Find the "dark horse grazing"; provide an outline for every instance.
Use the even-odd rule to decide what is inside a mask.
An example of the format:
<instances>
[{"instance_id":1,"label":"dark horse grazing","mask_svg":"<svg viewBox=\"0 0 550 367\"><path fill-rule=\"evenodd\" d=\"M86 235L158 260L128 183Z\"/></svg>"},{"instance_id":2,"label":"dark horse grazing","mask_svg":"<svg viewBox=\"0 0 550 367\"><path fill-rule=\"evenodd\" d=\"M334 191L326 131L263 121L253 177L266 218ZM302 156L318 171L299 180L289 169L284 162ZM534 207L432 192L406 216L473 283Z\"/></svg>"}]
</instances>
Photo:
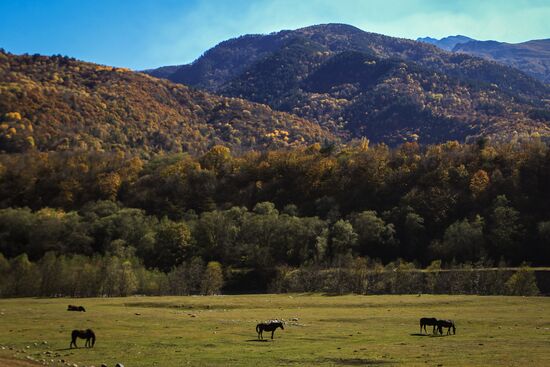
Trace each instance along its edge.
<instances>
[{"instance_id":1,"label":"dark horse grazing","mask_svg":"<svg viewBox=\"0 0 550 367\"><path fill-rule=\"evenodd\" d=\"M456 328L455 323L451 320L438 320L437 323L437 327L440 335L441 334L442 336L443 332L442 328L447 328L447 335L450 335L451 327L453 331L453 335L456 334Z\"/></svg>"},{"instance_id":2,"label":"dark horse grazing","mask_svg":"<svg viewBox=\"0 0 550 367\"><path fill-rule=\"evenodd\" d=\"M93 347L96 339L95 334L91 329L86 329L88 330L73 330L71 334L71 339L70 347L71 349L74 344L75 348L79 348L76 343L77 338L86 339L85 347Z\"/></svg>"},{"instance_id":3,"label":"dark horse grazing","mask_svg":"<svg viewBox=\"0 0 550 367\"><path fill-rule=\"evenodd\" d=\"M275 330L280 327L283 331L284 330L283 323L278 321L277 322L263 323L257 324L256 329L256 330L258 334L258 339L263 339L263 331L270 331L272 332L271 337L271 339L273 339Z\"/></svg>"},{"instance_id":4,"label":"dark horse grazing","mask_svg":"<svg viewBox=\"0 0 550 367\"><path fill-rule=\"evenodd\" d=\"M437 323L438 320L435 318L421 318L420 321L420 333L422 333L422 328L427 334L426 326L433 326L432 334L436 332L435 331Z\"/></svg>"},{"instance_id":5,"label":"dark horse grazing","mask_svg":"<svg viewBox=\"0 0 550 367\"><path fill-rule=\"evenodd\" d=\"M82 306L68 305L67 311L75 311L86 312L85 308Z\"/></svg>"}]
</instances>

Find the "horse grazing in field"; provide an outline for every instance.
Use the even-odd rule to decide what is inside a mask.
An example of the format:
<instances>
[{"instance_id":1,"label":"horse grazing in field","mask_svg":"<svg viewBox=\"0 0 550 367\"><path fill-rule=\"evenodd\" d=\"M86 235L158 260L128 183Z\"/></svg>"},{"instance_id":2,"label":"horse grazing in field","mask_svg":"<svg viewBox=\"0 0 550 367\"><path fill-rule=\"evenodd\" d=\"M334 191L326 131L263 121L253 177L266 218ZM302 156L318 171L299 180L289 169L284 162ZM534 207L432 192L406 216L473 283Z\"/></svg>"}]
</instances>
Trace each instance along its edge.
<instances>
[{"instance_id":1,"label":"horse grazing in field","mask_svg":"<svg viewBox=\"0 0 550 367\"><path fill-rule=\"evenodd\" d=\"M85 308L83 306L69 305L68 306L67 311L75 311L86 312Z\"/></svg>"},{"instance_id":2,"label":"horse grazing in field","mask_svg":"<svg viewBox=\"0 0 550 367\"><path fill-rule=\"evenodd\" d=\"M256 330L258 334L258 339L263 339L263 331L270 331L272 332L271 337L271 339L273 339L275 330L280 327L284 331L284 327L282 322L278 321L274 321L274 322L265 323L261 323L257 324L256 329Z\"/></svg>"},{"instance_id":3,"label":"horse grazing in field","mask_svg":"<svg viewBox=\"0 0 550 367\"><path fill-rule=\"evenodd\" d=\"M73 330L71 334L71 338L70 349L74 345L75 348L79 348L78 347L76 343L77 338L86 339L85 347L93 347L95 343L96 337L94 332L90 329L85 329L87 330Z\"/></svg>"},{"instance_id":4,"label":"horse grazing in field","mask_svg":"<svg viewBox=\"0 0 550 367\"><path fill-rule=\"evenodd\" d=\"M456 333L456 327L454 321L450 320L437 320L437 326L439 334L443 335L443 328L447 328L447 335L450 335L451 329L452 329L454 336Z\"/></svg>"},{"instance_id":5,"label":"horse grazing in field","mask_svg":"<svg viewBox=\"0 0 550 367\"><path fill-rule=\"evenodd\" d=\"M420 321L420 333L422 333L423 328L426 333L427 333L426 326L433 326L432 334L435 333L437 322L438 320L435 318L421 318Z\"/></svg>"}]
</instances>

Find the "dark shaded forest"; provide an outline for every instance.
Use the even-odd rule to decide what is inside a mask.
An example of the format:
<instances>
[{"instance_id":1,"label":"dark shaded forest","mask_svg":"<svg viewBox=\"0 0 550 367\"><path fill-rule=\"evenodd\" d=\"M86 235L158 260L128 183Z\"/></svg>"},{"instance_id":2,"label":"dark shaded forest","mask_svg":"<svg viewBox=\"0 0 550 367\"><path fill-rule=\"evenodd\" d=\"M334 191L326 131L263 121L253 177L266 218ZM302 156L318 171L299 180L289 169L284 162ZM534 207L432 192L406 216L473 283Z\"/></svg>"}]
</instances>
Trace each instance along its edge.
<instances>
[{"instance_id":1,"label":"dark shaded forest","mask_svg":"<svg viewBox=\"0 0 550 367\"><path fill-rule=\"evenodd\" d=\"M514 266L525 262L540 266L550 265L550 152L549 147L536 136L507 143L495 143L485 140L472 144L449 143L423 147L410 142L392 150L384 145L370 145L366 139L346 146L314 144L306 148L232 155L228 148L217 146L197 158L185 154L159 155L147 161L131 154L76 151L1 155L0 163L0 252L9 259L26 253L33 262L47 253L93 255L131 250L146 268L167 272L197 257L205 263L216 261L224 267L259 270L266 276L277 267L311 265L329 267L357 257L376 259L385 264L400 259L423 266L440 259L445 264L481 262L492 264L503 262Z\"/></svg>"}]
</instances>

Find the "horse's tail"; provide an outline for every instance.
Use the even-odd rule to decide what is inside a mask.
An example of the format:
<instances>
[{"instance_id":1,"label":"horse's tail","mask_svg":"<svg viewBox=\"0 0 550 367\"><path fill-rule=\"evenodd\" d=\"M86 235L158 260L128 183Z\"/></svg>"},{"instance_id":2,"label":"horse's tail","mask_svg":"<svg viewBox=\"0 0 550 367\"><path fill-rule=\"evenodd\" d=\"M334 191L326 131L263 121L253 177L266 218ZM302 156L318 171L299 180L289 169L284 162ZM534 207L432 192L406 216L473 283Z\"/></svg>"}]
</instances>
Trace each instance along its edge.
<instances>
[{"instance_id":1,"label":"horse's tail","mask_svg":"<svg viewBox=\"0 0 550 367\"><path fill-rule=\"evenodd\" d=\"M256 331L259 335L260 331L260 326L262 325L258 324L257 323L256 330Z\"/></svg>"}]
</instances>

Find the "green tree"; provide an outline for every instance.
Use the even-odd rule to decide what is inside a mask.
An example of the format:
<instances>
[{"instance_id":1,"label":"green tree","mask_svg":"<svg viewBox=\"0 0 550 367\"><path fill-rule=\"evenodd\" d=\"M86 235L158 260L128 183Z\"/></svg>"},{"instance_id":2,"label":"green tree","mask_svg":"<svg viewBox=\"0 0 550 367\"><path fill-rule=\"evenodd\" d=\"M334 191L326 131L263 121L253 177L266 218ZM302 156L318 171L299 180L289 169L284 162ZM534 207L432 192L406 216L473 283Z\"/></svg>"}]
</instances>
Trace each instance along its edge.
<instances>
[{"instance_id":1,"label":"green tree","mask_svg":"<svg viewBox=\"0 0 550 367\"><path fill-rule=\"evenodd\" d=\"M6 259L2 253L0 253L0 297L4 297L4 296L8 295L9 291L8 287L9 285L10 264L8 260Z\"/></svg>"},{"instance_id":2,"label":"green tree","mask_svg":"<svg viewBox=\"0 0 550 367\"><path fill-rule=\"evenodd\" d=\"M190 293L199 293L201 289L201 285L205 268L204 261L199 257L194 257L188 262L187 269L187 280L189 288Z\"/></svg>"},{"instance_id":3,"label":"green tree","mask_svg":"<svg viewBox=\"0 0 550 367\"><path fill-rule=\"evenodd\" d=\"M164 271L168 271L173 267L181 263L189 256L191 247L191 233L189 227L183 222L174 222L164 217L159 223L155 238L155 247L153 264Z\"/></svg>"},{"instance_id":4,"label":"green tree","mask_svg":"<svg viewBox=\"0 0 550 367\"><path fill-rule=\"evenodd\" d=\"M11 276L11 285L13 294L19 296L34 296L38 294L40 282L41 283L40 274L37 270L35 265L31 262L26 254L22 254L10 260Z\"/></svg>"},{"instance_id":5,"label":"green tree","mask_svg":"<svg viewBox=\"0 0 550 367\"><path fill-rule=\"evenodd\" d=\"M392 224L387 224L377 215L376 211L364 211L353 216L352 221L354 230L358 233L358 246L361 254L377 258L381 258L386 261L397 256L397 242L394 237L395 230Z\"/></svg>"},{"instance_id":6,"label":"green tree","mask_svg":"<svg viewBox=\"0 0 550 367\"><path fill-rule=\"evenodd\" d=\"M119 296L127 296L132 294L136 291L138 287L137 278L134 272L132 264L129 260L125 260L120 264L119 273Z\"/></svg>"},{"instance_id":7,"label":"green tree","mask_svg":"<svg viewBox=\"0 0 550 367\"><path fill-rule=\"evenodd\" d=\"M536 282L536 278L534 272L524 265L522 268L521 268L512 275L506 283L506 287L509 294L513 295L522 296L534 296L540 293Z\"/></svg>"},{"instance_id":8,"label":"green tree","mask_svg":"<svg viewBox=\"0 0 550 367\"><path fill-rule=\"evenodd\" d=\"M244 215L245 209L235 207L227 211L216 211L202 213L199 219L194 226L193 231L193 236L200 249L203 258L209 260L216 259L225 262L237 261L239 257L239 251L237 247L237 242L240 231L240 225Z\"/></svg>"},{"instance_id":9,"label":"green tree","mask_svg":"<svg viewBox=\"0 0 550 367\"><path fill-rule=\"evenodd\" d=\"M455 260L459 262L472 261L477 261L485 254L484 247L483 227L484 223L483 218L478 215L471 221L466 219L454 222L445 231L443 240L441 244L432 248L436 254L447 260Z\"/></svg>"},{"instance_id":10,"label":"green tree","mask_svg":"<svg viewBox=\"0 0 550 367\"><path fill-rule=\"evenodd\" d=\"M496 198L493 205L493 210L489 222L489 239L494 256L503 256L510 261L516 262L521 260L521 246L524 235L524 229L520 222L520 213L508 204L510 204L505 195L501 195Z\"/></svg>"},{"instance_id":11,"label":"green tree","mask_svg":"<svg viewBox=\"0 0 550 367\"><path fill-rule=\"evenodd\" d=\"M210 295L219 294L224 282L223 277L223 273L221 263L214 261L208 263L202 279L201 286L201 293L206 295Z\"/></svg>"},{"instance_id":12,"label":"green tree","mask_svg":"<svg viewBox=\"0 0 550 367\"><path fill-rule=\"evenodd\" d=\"M340 219L334 223L331 229L330 238L330 242L331 246L330 248L333 258L339 255L343 255L352 251L356 245L358 236L354 231L353 227L349 221Z\"/></svg>"},{"instance_id":13,"label":"green tree","mask_svg":"<svg viewBox=\"0 0 550 367\"><path fill-rule=\"evenodd\" d=\"M172 269L168 275L168 280L171 294L181 296L185 295L189 295L191 291L188 276L189 269L188 264L185 262Z\"/></svg>"}]
</instances>

